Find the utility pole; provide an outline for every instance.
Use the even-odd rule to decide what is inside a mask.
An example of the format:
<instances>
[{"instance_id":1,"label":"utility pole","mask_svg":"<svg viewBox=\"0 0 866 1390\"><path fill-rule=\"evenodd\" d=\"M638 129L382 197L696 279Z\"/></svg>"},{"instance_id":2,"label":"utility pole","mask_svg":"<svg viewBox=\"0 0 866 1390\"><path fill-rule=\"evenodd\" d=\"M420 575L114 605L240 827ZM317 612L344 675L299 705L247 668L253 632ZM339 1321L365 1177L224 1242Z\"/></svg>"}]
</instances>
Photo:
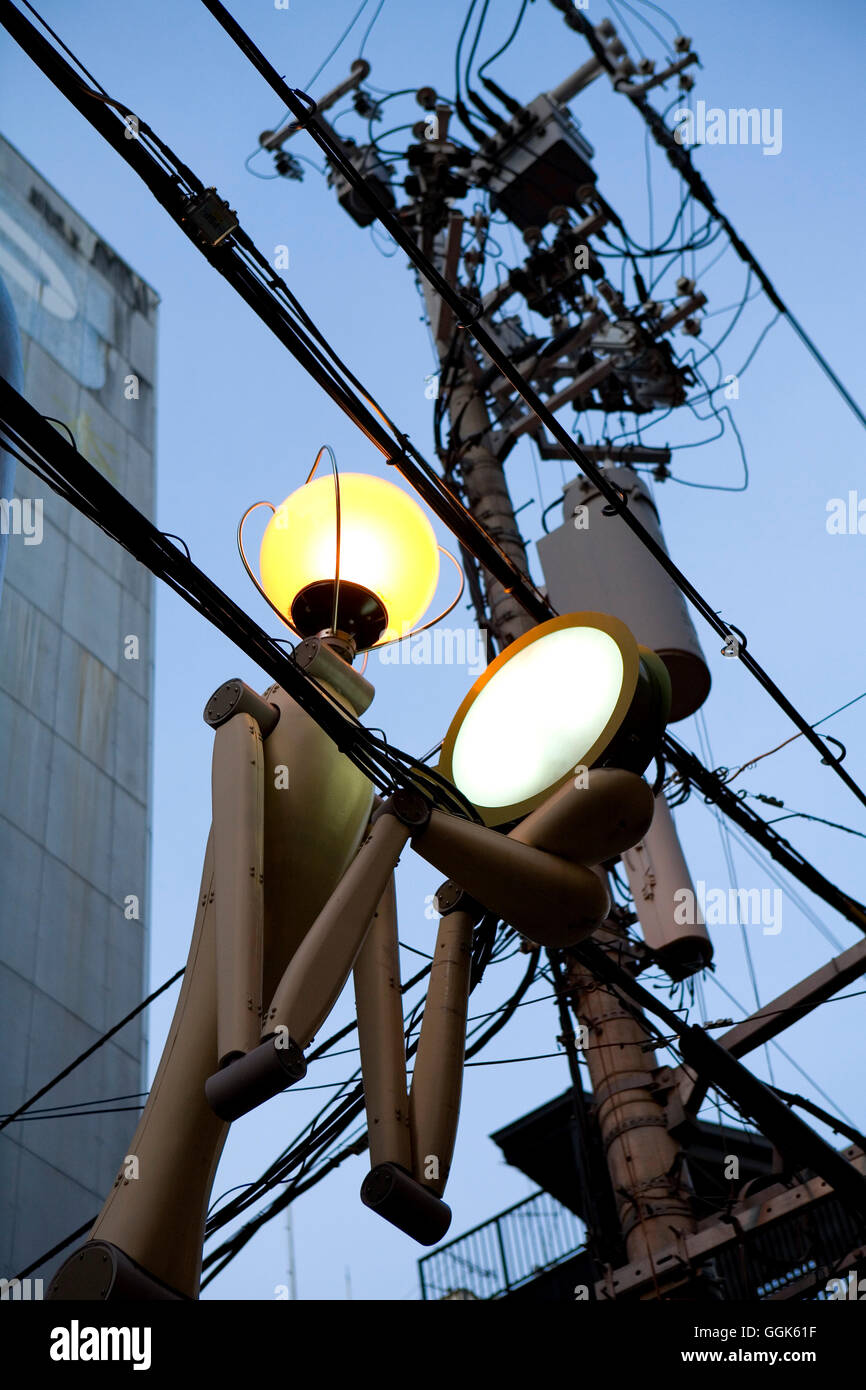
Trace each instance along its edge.
<instances>
[{"instance_id":1,"label":"utility pole","mask_svg":"<svg viewBox=\"0 0 866 1390\"><path fill-rule=\"evenodd\" d=\"M227 1125L302 1077L308 1048L354 969L372 1168L361 1191L365 1204L424 1245L438 1242L449 1226L442 1176L421 1170L453 1143L465 1028L471 933L482 912L540 946L566 947L572 1005L591 1036L586 1045L596 1116L630 1267L607 1271L608 1296L666 1297L728 1244L828 1198L866 1221L866 1139L845 1125L852 1147L841 1155L791 1112L798 1103L833 1125L820 1106L762 1084L737 1056L825 999L865 969L863 952L845 953L717 1042L664 1005L635 979L647 962L660 963L674 980L686 978L708 962L706 932L674 932L664 904L687 873L670 819L641 778L669 717L669 682L678 719L701 705L700 653L656 586L601 523L601 546L576 588L585 608L592 582L625 576L624 618L569 608L534 635L594 624L620 630L620 664L634 679L602 742L581 744L596 779L595 795L562 774L529 797L496 802L501 817L480 825L454 812L451 753L465 710L451 722L433 806L429 783L376 804L364 762L345 758L328 708L317 707L298 672L304 670L358 717L368 708L373 689L351 665L358 648L371 650L392 620L405 634L424 613L410 602L400 625L395 599L317 560L275 600L258 588L304 639L292 663L275 659L260 630L243 648L263 652L285 682L261 695L230 679L210 699L204 717L214 730L213 814L189 963L164 1057L133 1143L136 1172L121 1172L84 1247L63 1261L49 1298L193 1298L198 1289L209 1194ZM427 264L386 209L397 205L377 148L324 142L340 203L361 226L382 219L451 306L427 299L451 428L445 471L470 508L476 552L530 601L526 555L502 466L522 434L535 435L542 458L576 457L596 482L573 512L585 520L603 490L602 517L652 503L627 476L612 486L572 444L552 410L648 413L684 403L695 376L675 358L668 336L675 327L697 336L705 296L683 275L665 308L650 299L632 251L636 305L610 282L588 239L624 225L597 189L591 150L564 105L602 70L634 101L695 60L684 37L675 46L686 55L655 76L649 59L631 65L608 20L589 31L570 0L553 0L589 39L595 58L525 107L477 72L510 120L466 89L496 133L479 131L459 93L454 108L480 148L448 141L449 108L427 87L416 96L430 117L408 153L410 202L399 214L416 232ZM710 1083L732 1097L788 1162L787 1178L763 1211L741 1194L723 1217L696 1225L678 1133L687 1132L702 1092ZM459 1014L452 983L434 970L408 1097L392 872L408 843L447 879L452 895L436 945L461 954ZM48 483L87 479L78 510L113 517L116 537L165 579L185 572L111 486L22 399L0 380L5 429L45 462ZM482 299L478 279L489 218L474 212L476 249L464 247L457 201L480 187L525 237L527 259ZM481 619L503 647L517 643L492 676L532 646L532 622L516 611L508 588L484 571L470 585ZM280 161L283 139L304 126L321 142L330 127L300 102L217 0L204 0L302 119L261 139ZM180 223L212 251L240 230L234 212L208 188L184 199ZM622 856L645 941L630 938L598 880ZM649 1049L647 1013L662 1018L681 1047L682 1067L659 1069ZM38 38L42 63L72 100L97 96ZM552 329L530 340L518 320L490 317L516 292ZM352 90L357 114L375 117L377 103L359 87L370 67L362 60L318 110ZM476 333L491 366L471 349L454 312L488 319L490 331ZM436 514L467 538L465 513L438 487ZM402 562L406 510L391 533L398 572L416 572L420 547ZM629 465L652 451L592 445L595 458ZM282 940L277 928L291 899L303 940ZM662 536L641 524L635 528L667 574ZM149 184L170 210L181 193L162 176ZM283 770L292 751L292 795L271 797ZM19 38L32 25L6 4L3 21ZM377 782L389 789L406 771L389 759ZM317 536L332 536L330 488ZM214 591L186 557L199 597ZM629 740L646 758L627 771ZM293 1238L289 1223L290 1278L296 1298ZM284 557L289 570L297 558L296 532ZM571 723L573 682L561 690ZM130 1189L140 1161L148 1182ZM634 712L632 727L618 744L621 722ZM345 402L357 424L367 408ZM566 494L564 529L574 529Z\"/></svg>"},{"instance_id":2,"label":"utility pole","mask_svg":"<svg viewBox=\"0 0 866 1390\"><path fill-rule=\"evenodd\" d=\"M459 471L461 497L468 509L524 574L528 575L526 547L517 524L504 470L490 443L492 429L484 390L478 386L483 370L453 315L425 280L422 285L427 315L440 363L437 379L437 394L447 388L447 410L450 426L448 476L452 482ZM500 650L534 626L533 620L494 577L484 569L482 579L490 629ZM417 229L419 244L453 284L460 264L464 219L460 212L452 212L445 231L434 234L428 222L420 220ZM447 140L451 111L441 103L429 124L425 126L424 164L433 178L448 172L454 147ZM478 230L482 237L487 228L479 224Z\"/></svg>"},{"instance_id":3,"label":"utility pole","mask_svg":"<svg viewBox=\"0 0 866 1390\"><path fill-rule=\"evenodd\" d=\"M659 1101L652 1074L656 1066L654 1054L646 1049L647 1032L614 992L575 962L569 972L572 1008L588 1030L587 1059L598 1124L629 1262L650 1261L681 1234L694 1232L695 1224L681 1147L667 1130L664 1107ZM623 933L608 944L620 956L629 949Z\"/></svg>"},{"instance_id":4,"label":"utility pole","mask_svg":"<svg viewBox=\"0 0 866 1390\"><path fill-rule=\"evenodd\" d=\"M628 1260L652 1259L682 1232L693 1232L695 1225L683 1152L666 1127L664 1108L653 1092L652 1073L657 1061L645 1048L647 1034L633 1014L586 970L573 965L568 976L570 1003L579 1024L585 1024L590 1040L587 1058L599 1130ZM440 362L439 391L447 390L447 411L451 428L448 453L453 471L459 470L462 501L522 571L528 574L525 542L518 527L503 466L493 447L495 439L487 406L483 370L448 309L424 281L425 305ZM483 570L482 579L490 628L500 650L535 625L499 582ZM452 284L456 279L463 228L463 216L452 212L446 230L433 239L421 224L420 243ZM423 167L448 167L447 128L450 111L439 105L432 127L436 137L424 151ZM595 1218L596 1196L583 1184L591 1225ZM612 921L605 924L614 932L613 949L623 950L622 932ZM588 1156L583 1154L581 1167L588 1172ZM477 228L481 240L487 227ZM583 1095L575 1099L583 1107Z\"/></svg>"},{"instance_id":5,"label":"utility pole","mask_svg":"<svg viewBox=\"0 0 866 1390\"><path fill-rule=\"evenodd\" d=\"M428 261L425 267L413 253L438 360L434 432L447 483L522 575L529 575L526 553L503 465L522 434L532 436L542 460L573 458L560 424L549 439L529 398L548 409L639 416L684 405L698 378L669 341L674 329L696 338L707 297L685 273L676 278L675 293L653 301L638 265L642 252L599 189L591 149L566 105L603 72L637 106L695 198L715 216L779 308L772 288L696 177L677 156L676 140L645 95L676 76L682 93L694 85L685 70L698 61L688 38L677 36L674 60L657 73L650 58L633 62L609 19L593 27L568 0L552 0L591 45L592 57L562 82L523 105L477 69L485 99L470 87L470 69L452 107L427 86L414 94L426 117L414 126L401 206L371 129L380 115L378 98L358 86L353 105L369 122L370 144L352 148L349 182L359 198L353 202L345 195L346 160L324 145L340 203L360 226L368 226L386 203L385 226L400 221ZM805 1183L765 1214L744 1194L739 1204L755 1230L836 1192L858 1216L863 1204L862 1153L837 1154L696 1026L686 1027L633 979L649 963L659 964L676 983L707 967L713 950L702 921L679 924L672 898L691 881L662 789L660 767L655 819L639 843L621 854L636 912L616 911L596 931L596 948L563 955L568 971L563 989L559 959L551 956L583 1137L596 1125L618 1214L627 1266L608 1268L599 1297L669 1297L712 1262L708 1253L743 1239L736 1216L699 1229L683 1148L709 1078L738 1095L788 1161L788 1183L799 1181L804 1160L822 1175L824 1194ZM565 489L562 526L538 545L551 605L561 614L585 611L615 615L665 663L673 690L671 719L683 719L701 706L709 691L709 672L681 594L664 565L665 546L653 498L632 467L651 463L657 482L669 477L670 450L645 446L636 430L637 443L582 445L585 459L615 466L600 495L598 473L579 478ZM462 550L479 624L504 648L527 636L536 623L515 604L508 589ZM521 231L528 255L484 294L481 283L490 215L478 202L470 217L457 207L473 188L483 191L490 210ZM860 958L830 965L782 997L789 1022L866 967ZM668 1016L687 1060L680 1068L659 1067L646 1039L655 1031L642 1010ZM572 1033L561 1012L564 994L587 1037L585 1058L593 1088L592 1102L581 1094ZM514 294L550 328L532 337L517 316L499 313ZM767 1030L761 1014L739 1026L732 1048ZM488 361L456 313L483 324ZM606 274L612 246L624 266L619 287ZM644 546L622 521L626 506L640 522ZM477 144L448 136L455 116ZM591 1167L584 1152L576 1165L585 1189ZM643 943L624 929L638 919ZM439 435L447 417L448 443Z\"/></svg>"}]
</instances>

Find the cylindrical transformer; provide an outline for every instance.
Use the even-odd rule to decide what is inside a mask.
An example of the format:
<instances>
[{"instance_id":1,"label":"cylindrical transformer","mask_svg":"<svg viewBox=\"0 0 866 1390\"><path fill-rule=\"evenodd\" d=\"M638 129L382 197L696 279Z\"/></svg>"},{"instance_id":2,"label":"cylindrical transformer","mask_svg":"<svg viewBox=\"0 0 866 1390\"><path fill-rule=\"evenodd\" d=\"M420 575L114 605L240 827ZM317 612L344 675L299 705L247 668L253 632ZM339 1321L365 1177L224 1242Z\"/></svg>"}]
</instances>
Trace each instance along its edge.
<instances>
[{"instance_id":1,"label":"cylindrical transformer","mask_svg":"<svg viewBox=\"0 0 866 1390\"><path fill-rule=\"evenodd\" d=\"M712 958L713 948L705 926L671 813L664 796L657 797L652 825L639 843L623 853L622 858L646 944L654 951L660 965L673 980L681 980L705 968Z\"/></svg>"},{"instance_id":2,"label":"cylindrical transformer","mask_svg":"<svg viewBox=\"0 0 866 1390\"><path fill-rule=\"evenodd\" d=\"M654 557L619 517L602 514L607 501L588 478L582 476L566 487L563 502L565 523L538 542L538 552L551 602L560 613L589 610L612 614L626 623L639 643L652 649L662 658L670 674L672 687L671 723L686 718L701 706L710 690L710 674L682 594ZM629 509L662 548L666 549L655 505L647 485L631 468L605 468L610 483L628 494Z\"/></svg>"}]
</instances>

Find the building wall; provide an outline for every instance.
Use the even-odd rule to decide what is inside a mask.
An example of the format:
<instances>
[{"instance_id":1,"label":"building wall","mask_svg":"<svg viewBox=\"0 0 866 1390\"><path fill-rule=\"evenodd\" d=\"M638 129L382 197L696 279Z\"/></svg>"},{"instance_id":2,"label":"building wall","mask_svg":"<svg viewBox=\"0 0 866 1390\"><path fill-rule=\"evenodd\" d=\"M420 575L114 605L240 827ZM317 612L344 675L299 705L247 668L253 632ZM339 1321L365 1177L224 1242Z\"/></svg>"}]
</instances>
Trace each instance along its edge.
<instances>
[{"instance_id":1,"label":"building wall","mask_svg":"<svg viewBox=\"0 0 866 1390\"><path fill-rule=\"evenodd\" d=\"M8 550L0 613L0 1115L10 1112L133 1008L146 993L150 812L153 615L152 578L136 561L19 463L14 481L22 528L16 533L15 509L7 513ZM154 397L157 297L11 146L0 138L0 270L19 321L23 362L23 394L39 411L68 425L80 451L147 516L154 516ZM15 1122L0 1133L0 1276L10 1277L97 1213L127 1151L137 1110L69 1118L35 1118ZM88 1101L130 1108L144 1087L145 1021L138 1017L31 1110Z\"/></svg>"},{"instance_id":2,"label":"building wall","mask_svg":"<svg viewBox=\"0 0 866 1390\"><path fill-rule=\"evenodd\" d=\"M21 348L17 320L12 301L0 276L0 376L18 392L22 390L21 371ZM0 498L11 498L14 491L15 459L0 446ZM2 586L8 547L8 527L0 526L0 595L2 595Z\"/></svg>"}]
</instances>

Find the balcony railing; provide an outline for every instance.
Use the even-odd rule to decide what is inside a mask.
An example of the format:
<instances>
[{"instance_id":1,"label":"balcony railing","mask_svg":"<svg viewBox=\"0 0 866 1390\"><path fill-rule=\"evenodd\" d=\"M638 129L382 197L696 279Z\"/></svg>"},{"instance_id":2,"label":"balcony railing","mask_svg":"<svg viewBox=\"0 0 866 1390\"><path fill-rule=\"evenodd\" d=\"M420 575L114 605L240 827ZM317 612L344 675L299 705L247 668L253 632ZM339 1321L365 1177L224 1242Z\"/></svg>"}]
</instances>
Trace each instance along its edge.
<instances>
[{"instance_id":1,"label":"balcony railing","mask_svg":"<svg viewBox=\"0 0 866 1390\"><path fill-rule=\"evenodd\" d=\"M542 1190L418 1260L422 1299L434 1300L468 1298L489 1300L500 1297L576 1254L584 1247L584 1229L577 1216Z\"/></svg>"}]
</instances>

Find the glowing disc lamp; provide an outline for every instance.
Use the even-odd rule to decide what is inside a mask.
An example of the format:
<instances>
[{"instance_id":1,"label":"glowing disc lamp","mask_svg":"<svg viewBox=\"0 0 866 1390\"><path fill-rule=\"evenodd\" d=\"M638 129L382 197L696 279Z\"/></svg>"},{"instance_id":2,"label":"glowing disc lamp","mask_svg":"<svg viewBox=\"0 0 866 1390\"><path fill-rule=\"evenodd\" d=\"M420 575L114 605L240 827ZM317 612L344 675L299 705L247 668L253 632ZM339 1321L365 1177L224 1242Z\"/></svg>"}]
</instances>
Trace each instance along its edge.
<instances>
[{"instance_id":1,"label":"glowing disc lamp","mask_svg":"<svg viewBox=\"0 0 866 1390\"><path fill-rule=\"evenodd\" d=\"M638 645L626 625L612 616L590 612L560 616L540 625L508 646L477 680L458 709L444 740L438 768L476 807L489 826L520 819L575 774L577 768L596 765L620 767L638 773L644 772L656 749L670 711L670 681L662 661L652 652Z\"/></svg>"},{"instance_id":2,"label":"glowing disc lamp","mask_svg":"<svg viewBox=\"0 0 866 1390\"><path fill-rule=\"evenodd\" d=\"M456 564L455 558L438 546L431 524L414 499L391 482L361 473L338 473L331 454L334 476L313 480L314 467L307 482L275 508L269 503L257 503L246 512L239 527L239 548L247 573L262 595L287 625L305 638L333 632L350 639L354 650L364 650L406 637L431 604L439 580L439 550ZM243 525L252 510L259 505L270 506L273 513L262 539L259 560L261 584L251 570L243 548Z\"/></svg>"}]
</instances>

